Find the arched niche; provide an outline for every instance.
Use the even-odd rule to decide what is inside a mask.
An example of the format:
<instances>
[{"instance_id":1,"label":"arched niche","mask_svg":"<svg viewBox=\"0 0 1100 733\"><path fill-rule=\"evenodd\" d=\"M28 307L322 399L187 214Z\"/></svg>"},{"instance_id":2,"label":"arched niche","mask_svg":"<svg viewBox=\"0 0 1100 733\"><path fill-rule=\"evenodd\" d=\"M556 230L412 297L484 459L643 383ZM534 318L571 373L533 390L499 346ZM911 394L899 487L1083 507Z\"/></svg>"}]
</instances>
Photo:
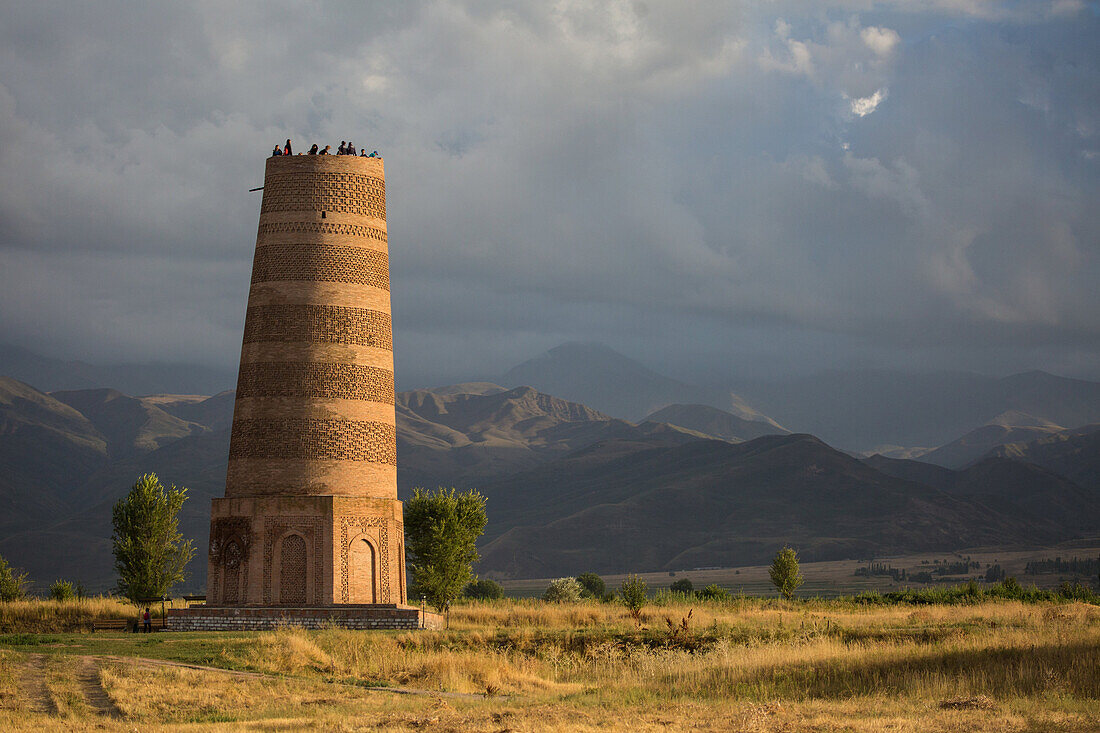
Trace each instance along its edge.
<instances>
[{"instance_id":1,"label":"arched niche","mask_svg":"<svg viewBox=\"0 0 1100 733\"><path fill-rule=\"evenodd\" d=\"M379 555L373 539L368 537L364 534L360 534L351 541L348 554L348 589L349 593L348 602L354 604L371 604L378 603L379 567Z\"/></svg>"}]
</instances>

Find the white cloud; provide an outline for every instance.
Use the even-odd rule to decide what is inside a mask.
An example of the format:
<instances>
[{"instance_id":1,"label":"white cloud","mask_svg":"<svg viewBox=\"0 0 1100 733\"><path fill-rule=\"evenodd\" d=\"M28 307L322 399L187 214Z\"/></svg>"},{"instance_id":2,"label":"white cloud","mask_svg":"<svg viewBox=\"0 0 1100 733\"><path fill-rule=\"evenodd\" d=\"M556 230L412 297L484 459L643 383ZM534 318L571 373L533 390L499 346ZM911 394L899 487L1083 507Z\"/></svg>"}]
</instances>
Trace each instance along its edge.
<instances>
[{"instance_id":1,"label":"white cloud","mask_svg":"<svg viewBox=\"0 0 1100 733\"><path fill-rule=\"evenodd\" d=\"M849 99L851 112L857 116L864 117L875 111L879 105L886 97L886 89L878 89L871 96L853 99Z\"/></svg>"},{"instance_id":2,"label":"white cloud","mask_svg":"<svg viewBox=\"0 0 1100 733\"><path fill-rule=\"evenodd\" d=\"M900 35L892 29L872 26L862 28L860 35L865 45L881 58L889 58L900 43Z\"/></svg>"}]
</instances>

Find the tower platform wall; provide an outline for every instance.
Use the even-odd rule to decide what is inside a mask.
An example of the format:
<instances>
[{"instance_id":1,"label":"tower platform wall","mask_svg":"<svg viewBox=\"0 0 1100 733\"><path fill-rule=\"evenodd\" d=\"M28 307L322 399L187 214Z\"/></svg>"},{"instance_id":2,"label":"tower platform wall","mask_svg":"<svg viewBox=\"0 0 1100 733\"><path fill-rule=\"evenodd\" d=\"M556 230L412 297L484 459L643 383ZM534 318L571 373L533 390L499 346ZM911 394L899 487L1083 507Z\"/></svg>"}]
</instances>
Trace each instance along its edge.
<instances>
[{"instance_id":1,"label":"tower platform wall","mask_svg":"<svg viewBox=\"0 0 1100 733\"><path fill-rule=\"evenodd\" d=\"M359 630L393 630L438 629L445 627L442 615L406 606L384 605L365 605L315 608L237 608L200 606L184 609L171 609L167 611L167 631L239 631L268 630L284 626L296 626L312 629L327 628L331 626Z\"/></svg>"}]
</instances>

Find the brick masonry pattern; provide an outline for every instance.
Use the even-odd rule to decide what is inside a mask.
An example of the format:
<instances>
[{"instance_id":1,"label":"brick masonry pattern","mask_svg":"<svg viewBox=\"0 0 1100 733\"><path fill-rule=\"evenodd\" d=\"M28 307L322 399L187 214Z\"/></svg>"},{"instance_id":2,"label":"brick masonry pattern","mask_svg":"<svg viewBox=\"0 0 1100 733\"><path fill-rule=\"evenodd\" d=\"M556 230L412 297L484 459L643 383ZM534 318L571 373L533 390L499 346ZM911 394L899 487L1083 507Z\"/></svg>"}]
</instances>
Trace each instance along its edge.
<instances>
[{"instance_id":1,"label":"brick masonry pattern","mask_svg":"<svg viewBox=\"0 0 1100 733\"><path fill-rule=\"evenodd\" d=\"M285 538L287 531L299 532L312 548L306 550L306 556L303 561L301 580L303 591L309 575L305 564L311 562L313 567L314 599L320 599L324 592L323 551L323 537L322 518L315 516L305 515L265 516L264 526L262 592L265 605L274 605L273 575L274 571L274 550L275 542ZM293 604L280 600L285 606ZM302 603L307 601L303 598Z\"/></svg>"},{"instance_id":2,"label":"brick masonry pattern","mask_svg":"<svg viewBox=\"0 0 1100 733\"><path fill-rule=\"evenodd\" d=\"M288 234L320 234L365 237L383 243L387 243L387 233L379 228L364 225L323 222L271 222L258 225L258 234L261 239L267 235Z\"/></svg>"},{"instance_id":3,"label":"brick masonry pattern","mask_svg":"<svg viewBox=\"0 0 1100 733\"><path fill-rule=\"evenodd\" d=\"M383 602L391 602L389 577L390 571L389 555L391 550L389 542L388 522L381 517L346 516L340 518L341 538L340 550L341 602L346 603L350 602L350 543L352 527L357 527L361 530L367 527L376 527L379 535L380 597Z\"/></svg>"},{"instance_id":4,"label":"brick masonry pattern","mask_svg":"<svg viewBox=\"0 0 1100 733\"><path fill-rule=\"evenodd\" d=\"M240 573L243 577L243 585L247 588L249 569L249 551L252 539L251 517L222 517L212 520L209 551L210 571L208 578L208 594L216 601L224 601L225 590L223 581L226 572L224 550L232 544L237 544L240 549ZM242 581L238 575L238 582Z\"/></svg>"},{"instance_id":5,"label":"brick masonry pattern","mask_svg":"<svg viewBox=\"0 0 1100 733\"><path fill-rule=\"evenodd\" d=\"M291 304L252 306L247 309L243 343L270 342L292 342L337 343L372 346L392 350L392 324L390 315L379 311L339 306Z\"/></svg>"},{"instance_id":6,"label":"brick masonry pattern","mask_svg":"<svg viewBox=\"0 0 1100 733\"><path fill-rule=\"evenodd\" d=\"M332 626L362 630L383 629L414 630L420 628L442 628L443 620L440 615L407 608L395 609L272 609L256 608L224 609L189 608L168 611L168 631L223 631L266 630L286 626L298 626L311 629L320 629Z\"/></svg>"},{"instance_id":7,"label":"brick masonry pattern","mask_svg":"<svg viewBox=\"0 0 1100 733\"><path fill-rule=\"evenodd\" d=\"M392 372L378 367L347 364L315 362L255 362L241 364L236 395L237 399L255 397L287 397L347 399L393 404L395 400L394 376Z\"/></svg>"},{"instance_id":8,"label":"brick masonry pattern","mask_svg":"<svg viewBox=\"0 0 1100 733\"><path fill-rule=\"evenodd\" d=\"M255 418L234 420L231 437L230 459L277 459L366 461L396 466L396 426L373 421L357 421L316 418Z\"/></svg>"},{"instance_id":9,"label":"brick masonry pattern","mask_svg":"<svg viewBox=\"0 0 1100 733\"><path fill-rule=\"evenodd\" d=\"M256 248L253 268L252 283L283 281L309 281L349 283L373 286L389 291L388 257L386 253L352 246L289 244L274 244Z\"/></svg>"},{"instance_id":10,"label":"brick masonry pattern","mask_svg":"<svg viewBox=\"0 0 1100 733\"><path fill-rule=\"evenodd\" d=\"M261 213L292 211L320 211L346 213L385 219L385 181L379 177L340 172L297 172L286 174L274 174L266 176Z\"/></svg>"}]
</instances>

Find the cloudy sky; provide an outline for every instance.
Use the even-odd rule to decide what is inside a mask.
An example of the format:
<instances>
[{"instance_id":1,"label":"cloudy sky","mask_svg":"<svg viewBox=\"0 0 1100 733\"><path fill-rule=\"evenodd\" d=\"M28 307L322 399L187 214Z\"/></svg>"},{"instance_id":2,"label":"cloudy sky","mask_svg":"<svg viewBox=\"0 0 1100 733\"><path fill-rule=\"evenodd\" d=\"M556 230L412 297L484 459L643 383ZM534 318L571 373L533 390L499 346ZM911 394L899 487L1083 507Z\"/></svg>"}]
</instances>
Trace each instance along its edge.
<instances>
[{"instance_id":1,"label":"cloudy sky","mask_svg":"<svg viewBox=\"0 0 1100 733\"><path fill-rule=\"evenodd\" d=\"M398 380L405 388L493 374L567 340L602 341L657 368L699 380L855 366L969 369L997 375L1032 368L1100 379L1100 3L1066 1L925 0L805 2L559 2L128 3L4 2L0 8L0 340L54 356L102 362L165 360L234 367L238 357L260 198L264 159L278 140L335 145L348 138L385 156Z\"/></svg>"}]
</instances>

